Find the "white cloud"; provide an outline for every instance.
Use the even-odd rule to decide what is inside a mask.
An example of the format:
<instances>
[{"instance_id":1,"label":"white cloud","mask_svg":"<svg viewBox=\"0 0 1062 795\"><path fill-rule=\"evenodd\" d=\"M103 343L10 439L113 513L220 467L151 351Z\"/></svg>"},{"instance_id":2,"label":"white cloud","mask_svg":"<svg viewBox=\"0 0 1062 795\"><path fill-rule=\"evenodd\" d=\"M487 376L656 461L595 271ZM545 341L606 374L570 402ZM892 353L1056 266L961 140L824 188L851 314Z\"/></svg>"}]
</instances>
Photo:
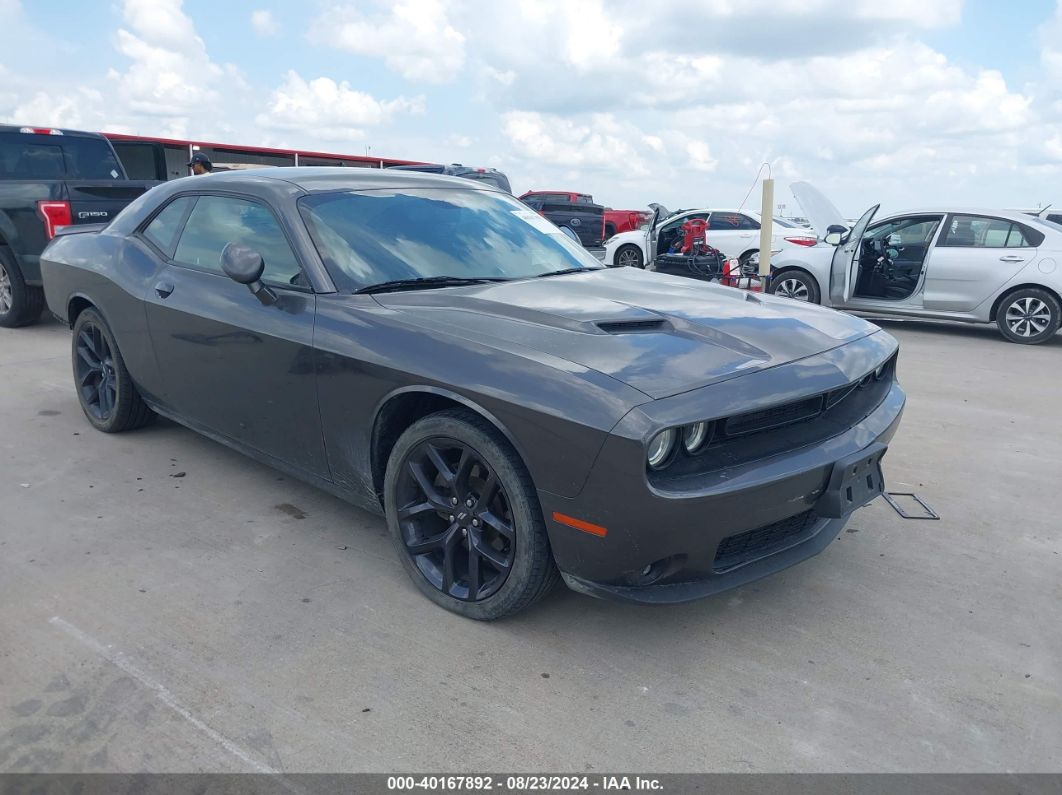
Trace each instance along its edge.
<instances>
[{"instance_id":1,"label":"white cloud","mask_svg":"<svg viewBox=\"0 0 1062 795\"><path fill-rule=\"evenodd\" d=\"M283 83L272 92L266 110L258 115L256 121L262 126L282 130L295 130L332 140L356 140L364 137L364 128L384 124L397 115L423 113L425 99L421 96L410 98L401 96L391 100L381 101L366 93L352 89L346 81L337 82L325 76L306 81L293 70L288 72Z\"/></svg>"},{"instance_id":2,"label":"white cloud","mask_svg":"<svg viewBox=\"0 0 1062 795\"><path fill-rule=\"evenodd\" d=\"M447 5L441 0L402 0L393 4L380 0L380 12L367 15L356 5L333 6L311 24L311 38L355 54L383 59L388 68L411 81L430 83L444 83L453 80L462 68L465 58L465 36L449 21Z\"/></svg>"},{"instance_id":3,"label":"white cloud","mask_svg":"<svg viewBox=\"0 0 1062 795\"><path fill-rule=\"evenodd\" d=\"M133 114L159 117L170 134L185 137L188 133L192 116L220 115L223 92L230 103L232 95L246 89L244 78L234 66L218 64L211 59L190 18L184 13L182 0L125 0L123 7L124 26L117 32L116 47L130 62L124 71L112 69L108 75L117 87L119 97L127 111Z\"/></svg>"},{"instance_id":4,"label":"white cloud","mask_svg":"<svg viewBox=\"0 0 1062 795\"><path fill-rule=\"evenodd\" d=\"M274 18L271 11L262 9L253 11L250 18L252 27L257 34L261 36L272 36L278 33L279 27Z\"/></svg>"}]
</instances>

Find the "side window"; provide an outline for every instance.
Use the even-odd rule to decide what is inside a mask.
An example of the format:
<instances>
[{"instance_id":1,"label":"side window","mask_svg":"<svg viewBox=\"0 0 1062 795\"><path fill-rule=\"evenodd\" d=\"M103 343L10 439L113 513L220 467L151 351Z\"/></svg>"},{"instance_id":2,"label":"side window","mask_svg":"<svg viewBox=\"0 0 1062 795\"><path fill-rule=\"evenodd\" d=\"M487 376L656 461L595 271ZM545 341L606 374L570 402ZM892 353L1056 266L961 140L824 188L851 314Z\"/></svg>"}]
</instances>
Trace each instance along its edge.
<instances>
[{"instance_id":1,"label":"side window","mask_svg":"<svg viewBox=\"0 0 1062 795\"><path fill-rule=\"evenodd\" d=\"M744 230L760 230L760 224L748 216L742 215L741 218L741 224L740 228Z\"/></svg>"},{"instance_id":2,"label":"side window","mask_svg":"<svg viewBox=\"0 0 1062 795\"><path fill-rule=\"evenodd\" d=\"M731 231L754 228L746 224L752 223L741 214L735 213L712 213L709 219L709 231Z\"/></svg>"},{"instance_id":3,"label":"side window","mask_svg":"<svg viewBox=\"0 0 1062 795\"><path fill-rule=\"evenodd\" d=\"M264 280L291 285L301 273L296 259L278 223L270 211L261 204L243 199L215 196L201 196L189 216L174 255L175 262L222 274L220 263L221 252L228 243L235 242L252 248L261 254L265 263Z\"/></svg>"},{"instance_id":4,"label":"side window","mask_svg":"<svg viewBox=\"0 0 1062 795\"><path fill-rule=\"evenodd\" d=\"M1038 245L1039 241L1033 241L1027 232L1028 228L1004 219L977 216L953 215L949 220L939 245L953 247L1001 248L1012 247L1027 247Z\"/></svg>"},{"instance_id":5,"label":"side window","mask_svg":"<svg viewBox=\"0 0 1062 795\"><path fill-rule=\"evenodd\" d=\"M184 196L171 201L143 230L143 236L168 257L172 256L177 234L179 230L179 226L185 215L190 204L195 201L195 197Z\"/></svg>"}]
</instances>

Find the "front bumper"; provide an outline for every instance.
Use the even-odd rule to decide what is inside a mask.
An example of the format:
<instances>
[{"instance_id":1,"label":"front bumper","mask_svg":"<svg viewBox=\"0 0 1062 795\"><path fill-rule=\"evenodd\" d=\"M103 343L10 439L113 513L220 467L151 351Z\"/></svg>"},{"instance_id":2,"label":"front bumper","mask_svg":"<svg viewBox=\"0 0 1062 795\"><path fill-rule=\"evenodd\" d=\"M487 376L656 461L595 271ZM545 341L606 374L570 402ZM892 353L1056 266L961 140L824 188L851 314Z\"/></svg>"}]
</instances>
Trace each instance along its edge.
<instances>
[{"instance_id":1,"label":"front bumper","mask_svg":"<svg viewBox=\"0 0 1062 795\"><path fill-rule=\"evenodd\" d=\"M833 540L849 518L823 509L822 499L838 462L888 444L897 429L907 396L894 381L881 401L867 416L837 435L791 451L684 480L681 488L666 490L650 483L642 467L631 467L631 458L644 449L636 432L627 432L622 421L606 442L580 495L570 499L543 492L539 494L556 560L568 587L595 596L658 604L684 602L708 596L772 574L819 553ZM765 387L786 377L784 370L802 365L797 363L679 396L683 404L717 398L722 404L736 397L740 381L760 380ZM833 380L841 382L865 370L866 362L889 356L888 335L874 335L864 343L852 343L866 354L851 364L851 373L839 372ZM554 520L554 512L607 528L607 536L591 535ZM826 373L826 360L843 361L843 355L832 352L804 361L804 373Z\"/></svg>"}]
</instances>

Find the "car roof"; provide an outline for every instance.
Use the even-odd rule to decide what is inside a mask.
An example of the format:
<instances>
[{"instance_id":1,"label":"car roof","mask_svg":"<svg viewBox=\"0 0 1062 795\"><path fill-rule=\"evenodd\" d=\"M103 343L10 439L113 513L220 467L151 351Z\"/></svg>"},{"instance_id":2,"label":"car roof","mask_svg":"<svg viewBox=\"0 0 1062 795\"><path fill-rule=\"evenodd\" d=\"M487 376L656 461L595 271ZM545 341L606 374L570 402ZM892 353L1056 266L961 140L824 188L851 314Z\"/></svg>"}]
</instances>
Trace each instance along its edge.
<instances>
[{"instance_id":1,"label":"car roof","mask_svg":"<svg viewBox=\"0 0 1062 795\"><path fill-rule=\"evenodd\" d=\"M348 190L399 188L447 188L501 192L494 186L462 178L423 172L406 170L345 167L306 167L270 167L213 173L195 177L196 185L221 187L228 186L232 187L262 179L290 183L308 192Z\"/></svg>"},{"instance_id":2,"label":"car roof","mask_svg":"<svg viewBox=\"0 0 1062 795\"><path fill-rule=\"evenodd\" d=\"M965 207L924 207L893 212L874 218L875 222L884 219L912 215L935 214L960 214L998 217L1023 222L1033 217L1019 210Z\"/></svg>"},{"instance_id":3,"label":"car roof","mask_svg":"<svg viewBox=\"0 0 1062 795\"><path fill-rule=\"evenodd\" d=\"M23 129L40 130L58 130L61 136L94 138L101 139L105 137L99 133L55 127L51 125L18 125L0 124L0 133L20 133ZM21 133L27 135L46 135L46 133Z\"/></svg>"}]
</instances>

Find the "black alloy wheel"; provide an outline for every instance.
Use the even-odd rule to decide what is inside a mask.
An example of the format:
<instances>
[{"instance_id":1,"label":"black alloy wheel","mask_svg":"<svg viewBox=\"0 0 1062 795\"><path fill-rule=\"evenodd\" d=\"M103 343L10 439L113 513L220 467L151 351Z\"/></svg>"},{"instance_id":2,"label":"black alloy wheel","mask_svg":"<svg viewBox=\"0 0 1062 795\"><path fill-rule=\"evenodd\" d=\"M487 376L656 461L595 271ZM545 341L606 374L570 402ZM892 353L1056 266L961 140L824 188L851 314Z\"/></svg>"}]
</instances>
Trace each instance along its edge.
<instances>
[{"instance_id":1,"label":"black alloy wheel","mask_svg":"<svg viewBox=\"0 0 1062 795\"><path fill-rule=\"evenodd\" d=\"M73 326L72 349L73 374L79 401L86 417L96 429L110 433L126 431L144 426L155 418L155 414L143 400L126 367L113 335L97 309L89 308L79 314Z\"/></svg>"},{"instance_id":2,"label":"black alloy wheel","mask_svg":"<svg viewBox=\"0 0 1062 795\"><path fill-rule=\"evenodd\" d=\"M106 422L111 416L117 404L117 378L115 370L114 357L109 343L98 326L90 323L82 326L75 339L75 377L82 404L88 414L101 422Z\"/></svg>"},{"instance_id":3,"label":"black alloy wheel","mask_svg":"<svg viewBox=\"0 0 1062 795\"><path fill-rule=\"evenodd\" d=\"M523 462L510 442L495 426L474 412L454 407L416 420L400 435L389 454L383 486L383 501L389 531L402 563L415 585L426 597L447 610L475 620L495 620L519 612L545 596L559 578L534 484Z\"/></svg>"},{"instance_id":4,"label":"black alloy wheel","mask_svg":"<svg viewBox=\"0 0 1062 795\"><path fill-rule=\"evenodd\" d=\"M516 539L508 496L495 471L468 445L453 439L437 438L422 442L407 454L397 485L398 519L407 553L421 573L436 589L453 598L471 602L481 601L496 593L508 577L513 565Z\"/></svg>"}]
</instances>

